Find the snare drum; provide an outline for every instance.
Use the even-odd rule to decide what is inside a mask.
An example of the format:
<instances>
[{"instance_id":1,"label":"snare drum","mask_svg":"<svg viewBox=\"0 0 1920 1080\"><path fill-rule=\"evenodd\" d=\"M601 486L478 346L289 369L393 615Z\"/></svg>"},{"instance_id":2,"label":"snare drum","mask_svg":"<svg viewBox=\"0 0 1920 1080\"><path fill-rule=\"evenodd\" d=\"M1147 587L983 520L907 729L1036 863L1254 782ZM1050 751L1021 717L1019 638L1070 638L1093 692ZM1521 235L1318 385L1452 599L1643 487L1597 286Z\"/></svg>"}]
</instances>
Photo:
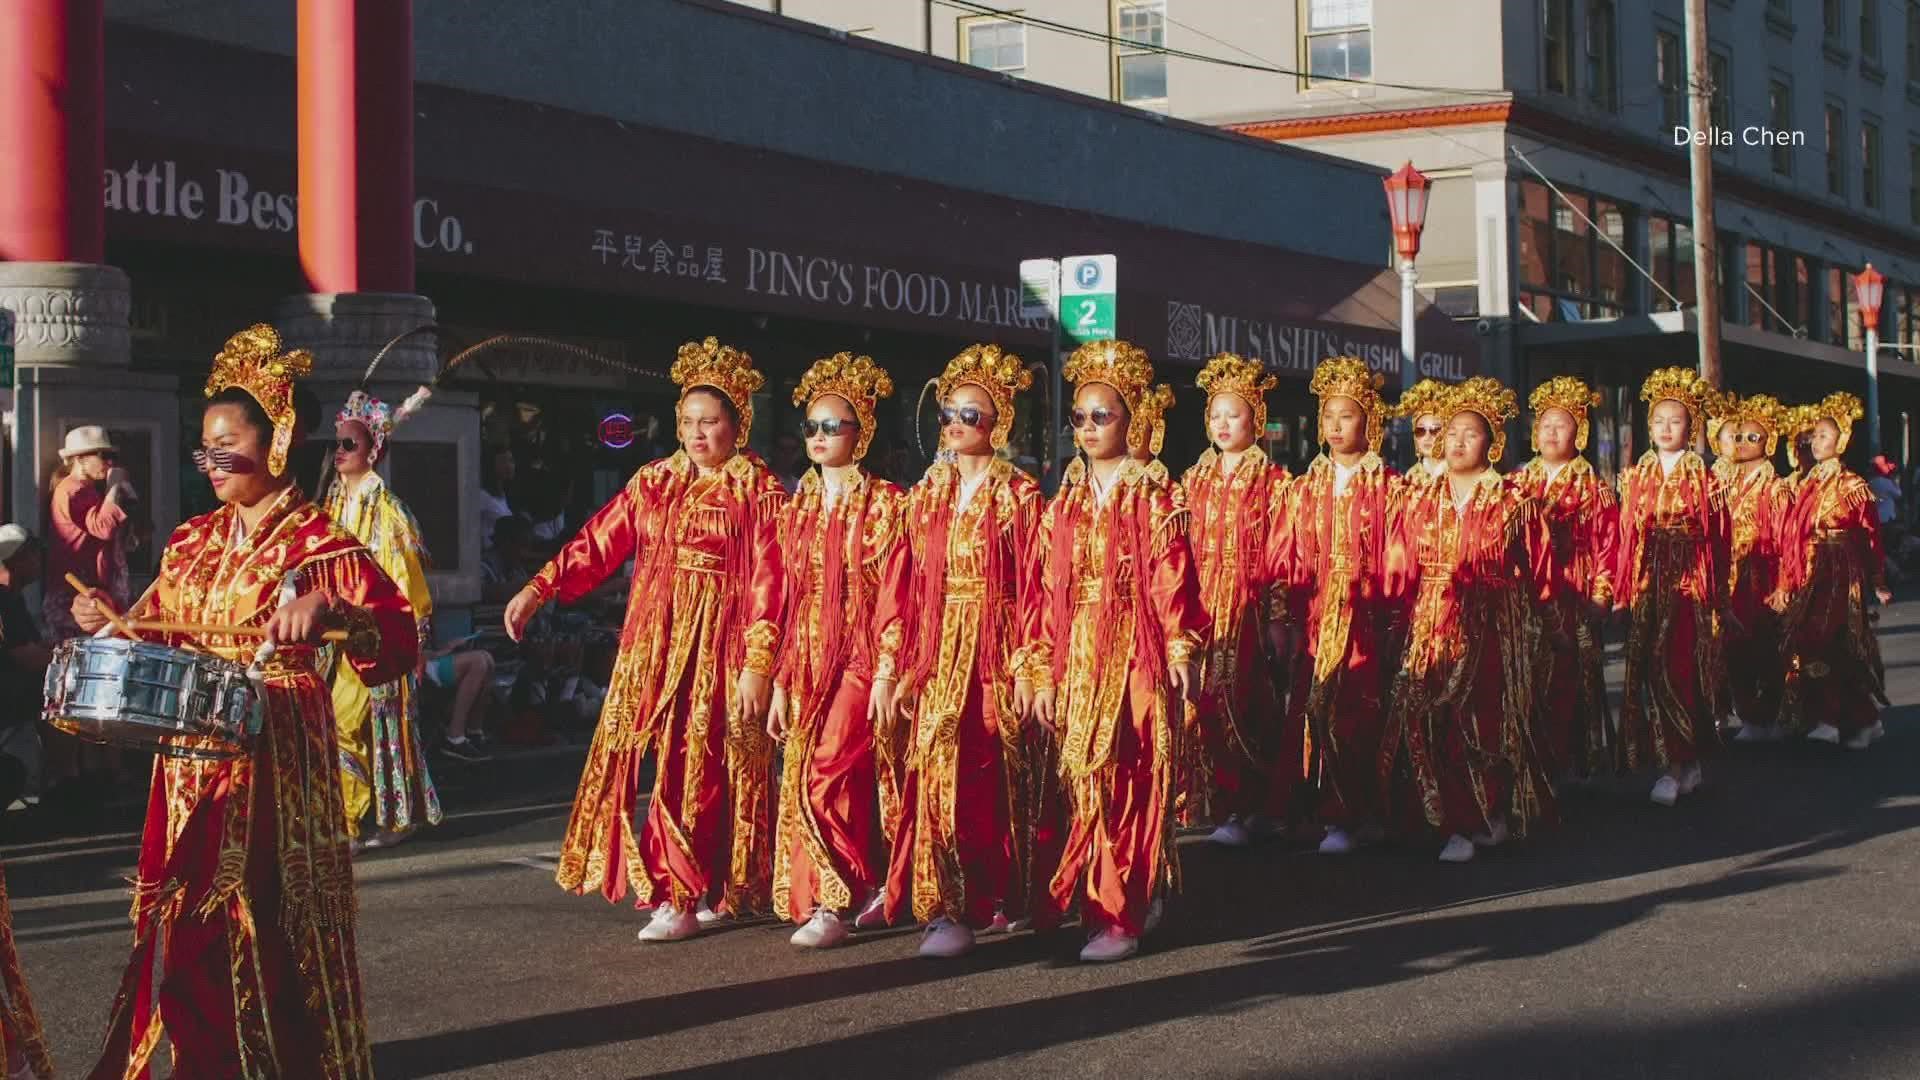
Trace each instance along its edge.
<instances>
[{"instance_id":1,"label":"snare drum","mask_svg":"<svg viewBox=\"0 0 1920 1080\"><path fill-rule=\"evenodd\" d=\"M89 741L140 749L173 757L216 760L248 755L261 725L256 693L243 665L213 656L157 644L116 638L80 638L56 646L45 679L45 717L54 727Z\"/></svg>"}]
</instances>

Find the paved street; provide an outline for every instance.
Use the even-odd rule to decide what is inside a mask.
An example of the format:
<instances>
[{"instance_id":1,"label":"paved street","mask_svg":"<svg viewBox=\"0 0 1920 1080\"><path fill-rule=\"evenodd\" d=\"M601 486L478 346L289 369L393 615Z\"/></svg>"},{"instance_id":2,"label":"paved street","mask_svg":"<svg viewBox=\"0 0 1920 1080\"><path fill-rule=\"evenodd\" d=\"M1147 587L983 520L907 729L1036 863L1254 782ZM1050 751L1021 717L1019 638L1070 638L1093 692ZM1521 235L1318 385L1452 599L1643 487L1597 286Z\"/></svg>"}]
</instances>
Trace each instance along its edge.
<instances>
[{"instance_id":1,"label":"paved street","mask_svg":"<svg viewBox=\"0 0 1920 1080\"><path fill-rule=\"evenodd\" d=\"M1920 1054L1920 923L1912 911L1920 887L1920 603L1890 611L1883 633L1895 703L1887 739L1866 755L1813 745L1737 747L1708 771L1709 787L1674 811L1648 805L1640 781L1571 794L1567 826L1462 867L1437 864L1428 848L1372 851L1339 862L1279 846L1243 853L1186 845L1187 889L1162 935L1140 959L1105 969L1076 964L1077 936L996 938L958 963L919 961L910 930L866 937L831 955L799 952L770 924L735 927L682 945L640 947L633 911L559 893L550 873L577 757L569 752L440 773L453 819L429 837L361 865L361 957L382 1077L1096 1075L1371 1077L1911 1077ZM17 844L4 852L25 966L67 1076L90 1065L127 942L122 876L132 867L132 835Z\"/></svg>"}]
</instances>

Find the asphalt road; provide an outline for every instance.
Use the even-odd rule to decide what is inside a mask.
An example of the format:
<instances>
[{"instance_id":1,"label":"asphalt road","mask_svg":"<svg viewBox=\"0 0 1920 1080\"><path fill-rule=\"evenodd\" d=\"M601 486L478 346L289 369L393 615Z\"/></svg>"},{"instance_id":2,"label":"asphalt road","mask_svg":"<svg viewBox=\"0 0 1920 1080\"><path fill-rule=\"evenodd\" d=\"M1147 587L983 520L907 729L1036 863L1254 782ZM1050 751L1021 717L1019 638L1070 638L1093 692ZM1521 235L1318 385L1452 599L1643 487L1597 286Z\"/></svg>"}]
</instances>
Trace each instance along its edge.
<instances>
[{"instance_id":1,"label":"asphalt road","mask_svg":"<svg viewBox=\"0 0 1920 1080\"><path fill-rule=\"evenodd\" d=\"M1078 935L996 937L959 962L920 961L912 930L865 936L830 954L799 951L770 923L733 926L681 945L639 946L634 911L560 893L550 878L578 754L555 753L439 772L451 820L419 841L362 861L360 947L378 1070L383 1077L876 1076L1724 1077L1912 1077L1920 1074L1920 845L1920 604L1892 608L1881 632L1890 674L1889 736L1866 754L1813 745L1737 746L1708 768L1708 786L1671 811L1648 804L1640 780L1571 792L1565 825L1459 867L1438 864L1429 845L1327 859L1286 843L1233 852L1185 843L1186 891L1142 956L1111 968L1077 964ZM131 832L52 838L2 848L25 967L66 1076L90 1067L128 941L123 880L135 857Z\"/></svg>"}]
</instances>

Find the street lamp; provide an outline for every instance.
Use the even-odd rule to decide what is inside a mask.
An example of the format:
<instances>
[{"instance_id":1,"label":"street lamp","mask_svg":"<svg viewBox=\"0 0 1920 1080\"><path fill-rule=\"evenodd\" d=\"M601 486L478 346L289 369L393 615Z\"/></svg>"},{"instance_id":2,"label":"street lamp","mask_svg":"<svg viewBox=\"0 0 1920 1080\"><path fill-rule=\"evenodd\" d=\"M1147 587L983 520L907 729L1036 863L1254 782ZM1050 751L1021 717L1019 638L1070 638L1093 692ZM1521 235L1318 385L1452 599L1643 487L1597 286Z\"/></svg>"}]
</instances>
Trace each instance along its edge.
<instances>
[{"instance_id":1,"label":"street lamp","mask_svg":"<svg viewBox=\"0 0 1920 1080\"><path fill-rule=\"evenodd\" d=\"M1417 273L1415 263L1419 250L1427 210L1430 180L1409 162L1383 180L1393 230L1401 280L1401 368L1403 393L1412 387L1417 378L1417 361L1415 323Z\"/></svg>"},{"instance_id":2,"label":"street lamp","mask_svg":"<svg viewBox=\"0 0 1920 1080\"><path fill-rule=\"evenodd\" d=\"M1881 451L1881 439L1878 385L1878 325L1884 293L1885 278L1869 262L1861 272L1852 278L1856 304L1861 317L1867 355L1867 398L1866 407L1869 424L1869 442L1871 453L1877 456Z\"/></svg>"}]
</instances>

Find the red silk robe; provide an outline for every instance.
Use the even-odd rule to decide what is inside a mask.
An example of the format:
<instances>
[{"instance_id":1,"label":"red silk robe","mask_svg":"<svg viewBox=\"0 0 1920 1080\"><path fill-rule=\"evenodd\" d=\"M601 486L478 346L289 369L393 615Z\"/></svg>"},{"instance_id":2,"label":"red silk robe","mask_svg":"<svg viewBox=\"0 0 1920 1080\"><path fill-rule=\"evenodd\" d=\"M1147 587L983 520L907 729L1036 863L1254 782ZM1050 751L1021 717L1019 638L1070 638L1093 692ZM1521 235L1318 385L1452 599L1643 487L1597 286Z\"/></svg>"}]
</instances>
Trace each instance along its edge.
<instances>
[{"instance_id":1,"label":"red silk robe","mask_svg":"<svg viewBox=\"0 0 1920 1080\"><path fill-rule=\"evenodd\" d=\"M11 910L4 881L4 875L0 873L0 1061L6 1061L16 1050L27 1066L25 1075L33 1080L52 1080L54 1074L45 1034L26 983L13 938Z\"/></svg>"},{"instance_id":2,"label":"red silk robe","mask_svg":"<svg viewBox=\"0 0 1920 1080\"><path fill-rule=\"evenodd\" d=\"M916 922L945 917L979 930L991 923L997 905L1006 904L1010 918L1020 917L1031 893L1030 871L1035 793L1020 723L1013 709L1014 681L1027 672L1021 621L1033 541L1042 500L1037 483L1005 461L994 460L969 501L961 506L962 479L952 464L935 463L908 495L906 523L907 557L896 564L901 587L886 589L910 604L899 692L911 718L901 816L888 871L886 915L893 922L910 912Z\"/></svg>"},{"instance_id":3,"label":"red silk robe","mask_svg":"<svg viewBox=\"0 0 1920 1080\"><path fill-rule=\"evenodd\" d=\"M773 894L775 914L803 923L821 906L843 915L865 903L884 883L888 836L898 827L897 746L891 721L878 732L869 719L869 697L877 674L893 675L904 632L901 597L880 601L880 589L905 586L892 563L905 558L901 535L907 496L896 486L853 465L844 471L846 485L829 508L824 473L810 468L780 517L780 548L786 563L787 595L782 655L776 681L790 700L774 864ZM882 607L892 612L884 626L877 619Z\"/></svg>"},{"instance_id":4,"label":"red silk robe","mask_svg":"<svg viewBox=\"0 0 1920 1080\"><path fill-rule=\"evenodd\" d=\"M353 873L344 818L332 700L311 646L287 646L264 662L263 725L250 756L216 762L157 756L135 883L133 951L116 1001L95 1080L147 1075L148 1061L163 1032L174 1048L173 1076L369 1077L373 1073L355 950ZM418 644L411 606L363 547L295 489L287 488L249 534L239 535L237 511L229 505L180 525L164 550L158 580L134 608L137 619L256 626L266 624L289 580L300 594L323 590L345 608L350 639L337 649L365 682L376 685L404 676L417 664ZM259 641L214 635L195 638L196 644L229 659L250 663ZM167 634L163 643L181 647L188 638Z\"/></svg>"},{"instance_id":5,"label":"red silk robe","mask_svg":"<svg viewBox=\"0 0 1920 1080\"><path fill-rule=\"evenodd\" d=\"M1799 485L1782 527L1783 585L1790 599L1783 621L1788 662L1781 718L1790 729L1801 730L1822 722L1833 724L1845 739L1878 722L1878 706L1886 704L1884 667L1867 603L1870 593L1885 586L1885 562L1874 497L1865 480L1834 459L1816 465Z\"/></svg>"},{"instance_id":6,"label":"red silk robe","mask_svg":"<svg viewBox=\"0 0 1920 1080\"><path fill-rule=\"evenodd\" d=\"M1246 451L1231 474L1223 475L1220 454L1208 448L1182 481L1193 526L1189 540L1197 566L1201 597L1211 624L1209 643L1202 659L1202 698L1189 712L1184 817L1191 821L1223 822L1231 816L1270 813L1285 819L1295 785L1305 771L1302 728L1286 724L1284 693L1291 680L1290 657L1270 655L1268 628L1286 621L1286 589L1270 576L1269 547L1284 544L1289 474L1255 447Z\"/></svg>"},{"instance_id":7,"label":"red silk robe","mask_svg":"<svg viewBox=\"0 0 1920 1080\"><path fill-rule=\"evenodd\" d=\"M1724 644L1727 697L1743 723L1765 728L1777 725L1784 685L1779 618L1767 602L1779 584L1782 527L1793 498L1792 484L1777 475L1771 462L1762 461L1761 468L1751 471L1731 466L1724 487L1730 522L1730 607L1740 627L1727 629Z\"/></svg>"},{"instance_id":8,"label":"red silk robe","mask_svg":"<svg viewBox=\"0 0 1920 1080\"><path fill-rule=\"evenodd\" d=\"M1536 676L1546 669L1542 628L1534 610L1542 585L1534 579L1527 539L1531 506L1490 469L1480 477L1464 505L1456 503L1448 477L1412 489L1389 526L1389 578L1389 593L1411 592L1409 631L1381 746L1380 774L1391 777L1396 797L1407 797L1426 825L1444 834L1474 835L1504 823L1523 833L1527 823L1540 816L1551 789L1541 778L1531 736Z\"/></svg>"},{"instance_id":9,"label":"red silk robe","mask_svg":"<svg viewBox=\"0 0 1920 1080\"><path fill-rule=\"evenodd\" d=\"M1205 639L1206 616L1186 535L1186 515L1140 462L1124 461L1104 501L1097 497L1092 479L1063 487L1043 516L1034 564L1042 572L1032 609L1041 614L1029 660L1038 685L1056 687L1055 726L1059 733L1058 769L1072 818L1054 866L1051 852L1036 865L1036 875L1050 875L1046 909L1039 922L1055 923L1081 898L1083 923L1092 931L1114 926L1133 937L1141 936L1155 888L1178 882L1173 827L1173 784L1184 722L1168 692L1166 667L1195 659Z\"/></svg>"},{"instance_id":10,"label":"red silk robe","mask_svg":"<svg viewBox=\"0 0 1920 1080\"><path fill-rule=\"evenodd\" d=\"M1663 471L1658 450L1651 450L1621 476L1621 514L1615 573L1615 607L1629 612L1630 625L1626 647L1626 679L1615 763L1619 771L1693 763L1719 746L1718 722L1725 709L1718 692L1724 683L1719 622L1728 605L1730 523L1720 488L1697 453L1684 451L1669 474Z\"/></svg>"},{"instance_id":11,"label":"red silk robe","mask_svg":"<svg viewBox=\"0 0 1920 1080\"><path fill-rule=\"evenodd\" d=\"M1575 458L1550 477L1546 464L1538 457L1507 477L1510 488L1534 508L1528 519L1529 577L1541 586L1537 599L1552 609L1556 632L1548 636L1552 665L1537 687L1533 727L1535 748L1545 775L1556 782L1569 774L1585 776L1608 767L1612 729L1604 672L1604 624L1612 602L1620 508L1617 499L1584 458Z\"/></svg>"},{"instance_id":12,"label":"red silk robe","mask_svg":"<svg viewBox=\"0 0 1920 1080\"><path fill-rule=\"evenodd\" d=\"M1288 729L1304 729L1305 736L1284 735L1282 740L1309 739L1312 760L1307 779L1319 787L1319 819L1339 827L1384 820L1384 788L1377 767L1385 718L1385 694L1392 668L1387 656L1391 628L1402 615L1386 592L1388 506L1400 484L1398 475L1371 452L1356 465L1347 490L1336 494L1337 466L1323 453L1293 483L1290 495L1288 543L1271 545L1266 572L1272 580L1287 582L1290 617L1305 630L1305 657L1297 667L1289 698Z\"/></svg>"},{"instance_id":13,"label":"red silk robe","mask_svg":"<svg viewBox=\"0 0 1920 1080\"><path fill-rule=\"evenodd\" d=\"M617 902L631 884L642 907L667 901L683 912L714 895L734 914L763 911L770 905L772 835L771 742L762 725L742 720L736 686L742 669L771 675L785 585L777 544L777 516L785 496L778 480L755 455L741 453L704 475L683 451L639 468L622 492L595 514L529 585L543 598L571 604L594 590L632 557L636 563L617 659L565 835L556 881L580 895L595 890ZM633 812L642 760L651 749L658 752L655 784L642 837L633 836Z\"/></svg>"}]
</instances>

